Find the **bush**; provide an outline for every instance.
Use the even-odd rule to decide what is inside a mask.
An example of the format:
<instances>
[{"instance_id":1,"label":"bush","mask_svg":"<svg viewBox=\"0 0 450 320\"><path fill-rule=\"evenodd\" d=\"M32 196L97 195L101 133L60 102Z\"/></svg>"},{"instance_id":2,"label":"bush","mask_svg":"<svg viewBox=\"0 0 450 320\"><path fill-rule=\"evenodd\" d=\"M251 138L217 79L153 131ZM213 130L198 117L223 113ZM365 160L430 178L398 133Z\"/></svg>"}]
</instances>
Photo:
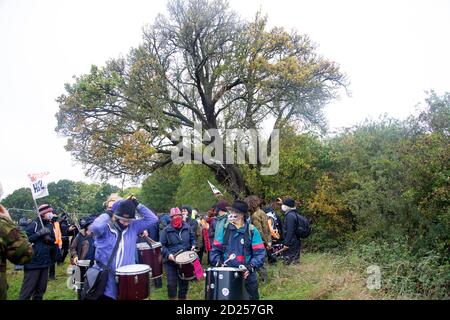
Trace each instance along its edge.
<instances>
[{"instance_id":1,"label":"bush","mask_svg":"<svg viewBox=\"0 0 450 320\"><path fill-rule=\"evenodd\" d=\"M445 258L433 251L428 251L416 253L412 253L407 243L406 239L398 239L392 242L382 241L373 241L367 244L360 245L356 245L351 249L361 260L365 262L365 267L372 265L376 265L380 267L381 271L382 290L390 295L394 295L397 298L430 299L449 299L450 267L448 262Z\"/></svg>"}]
</instances>

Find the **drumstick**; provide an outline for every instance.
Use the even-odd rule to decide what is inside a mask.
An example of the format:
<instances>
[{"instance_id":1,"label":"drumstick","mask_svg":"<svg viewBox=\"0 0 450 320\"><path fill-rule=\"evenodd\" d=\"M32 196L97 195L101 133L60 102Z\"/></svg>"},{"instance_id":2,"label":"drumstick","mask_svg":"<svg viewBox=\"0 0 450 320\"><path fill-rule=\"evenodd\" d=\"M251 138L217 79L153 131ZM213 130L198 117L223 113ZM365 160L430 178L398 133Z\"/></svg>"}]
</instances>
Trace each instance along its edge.
<instances>
[{"instance_id":1,"label":"drumstick","mask_svg":"<svg viewBox=\"0 0 450 320\"><path fill-rule=\"evenodd\" d=\"M153 241L150 237L146 236L147 237L143 237L145 241L149 244L150 248L152 248L153 244L157 242L155 241Z\"/></svg>"},{"instance_id":2,"label":"drumstick","mask_svg":"<svg viewBox=\"0 0 450 320\"><path fill-rule=\"evenodd\" d=\"M280 254L282 252L287 250L289 249L285 247L281 249L275 252L274 251L274 255Z\"/></svg>"},{"instance_id":3,"label":"drumstick","mask_svg":"<svg viewBox=\"0 0 450 320\"><path fill-rule=\"evenodd\" d=\"M234 260L236 257L237 256L233 253L234 254L231 254L229 258L223 263L223 265L227 265L225 264L231 260Z\"/></svg>"}]
</instances>

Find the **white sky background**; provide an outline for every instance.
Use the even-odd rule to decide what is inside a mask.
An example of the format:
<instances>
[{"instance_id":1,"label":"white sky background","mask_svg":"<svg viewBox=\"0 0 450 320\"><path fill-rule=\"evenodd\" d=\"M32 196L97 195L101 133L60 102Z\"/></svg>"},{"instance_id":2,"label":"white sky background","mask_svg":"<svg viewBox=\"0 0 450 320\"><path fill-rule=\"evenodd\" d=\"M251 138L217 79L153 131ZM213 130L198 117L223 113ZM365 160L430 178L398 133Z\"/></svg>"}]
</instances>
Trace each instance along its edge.
<instances>
[{"instance_id":1,"label":"white sky background","mask_svg":"<svg viewBox=\"0 0 450 320\"><path fill-rule=\"evenodd\" d=\"M90 182L84 175L81 165L75 164L69 153L64 150L65 139L57 136L55 131L58 106L55 99L64 92L64 83L72 81L72 76L89 72L91 64L103 65L106 60L126 54L131 47L140 44L143 25L154 21L156 14L165 11L166 1L124 0L39 0L0 0L0 178L6 195L21 187L28 187L27 173L45 171L50 171L50 182L65 178ZM416 111L416 104L424 100L424 90L435 89L439 95L450 90L450 0L395 1L311 0L275 0L231 0L229 5L243 17L251 19L259 8L269 15L269 24L297 30L310 36L318 45L318 53L337 62L349 77L351 97L343 95L340 100L331 104L326 111L331 130L356 124L369 117L375 118L384 113L402 119Z\"/></svg>"}]
</instances>

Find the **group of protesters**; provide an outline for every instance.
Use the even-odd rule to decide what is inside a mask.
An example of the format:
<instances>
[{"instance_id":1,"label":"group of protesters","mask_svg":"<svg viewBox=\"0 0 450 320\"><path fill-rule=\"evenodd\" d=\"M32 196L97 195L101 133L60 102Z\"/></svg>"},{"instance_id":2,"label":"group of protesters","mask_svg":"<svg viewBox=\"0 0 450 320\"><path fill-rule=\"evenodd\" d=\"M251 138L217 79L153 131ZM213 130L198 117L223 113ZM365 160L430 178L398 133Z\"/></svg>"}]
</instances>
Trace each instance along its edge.
<instances>
[{"instance_id":1,"label":"group of protesters","mask_svg":"<svg viewBox=\"0 0 450 320\"><path fill-rule=\"evenodd\" d=\"M78 224L68 220L67 214L58 215L50 204L44 204L38 207L38 216L34 220L21 219L18 226L13 222L9 213L4 207L0 206L0 299L6 299L7 286L6 279L6 259L16 265L15 270L23 269L24 274L19 300L42 300L49 280L55 279L55 264L64 264L66 257L70 256L70 264L76 265L78 260L90 260L94 269L102 270L106 265L110 271L105 288L98 299L117 299L117 288L113 271L120 267L136 263L136 244L148 238L161 243L163 260L167 279L168 299L187 299L189 282L178 277L174 257L179 251L196 250L201 263L216 267L224 265L225 258L235 254L236 258L227 265L233 267L243 266L245 270L245 286L249 299L259 300L258 281L269 281L264 262L275 263L279 258L286 264L295 264L300 262L301 238L297 232L299 211L293 198L279 198L265 205L258 196L252 195L242 200L237 199L231 204L224 199L217 200L207 212L203 213L189 205L172 208L168 213L158 215L141 203L133 196L123 199L114 193L105 201L105 209L104 213L82 216ZM156 288L162 288L162 281L159 277L154 283Z\"/></svg>"}]
</instances>

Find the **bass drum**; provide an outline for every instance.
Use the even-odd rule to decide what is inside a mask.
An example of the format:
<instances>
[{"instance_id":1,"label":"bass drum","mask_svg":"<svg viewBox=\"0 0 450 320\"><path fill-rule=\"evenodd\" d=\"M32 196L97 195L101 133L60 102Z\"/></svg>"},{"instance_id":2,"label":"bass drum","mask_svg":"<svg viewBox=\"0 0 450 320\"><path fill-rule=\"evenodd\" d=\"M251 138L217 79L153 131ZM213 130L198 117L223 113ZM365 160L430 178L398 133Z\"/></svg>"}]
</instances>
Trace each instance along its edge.
<instances>
[{"instance_id":1,"label":"bass drum","mask_svg":"<svg viewBox=\"0 0 450 320\"><path fill-rule=\"evenodd\" d=\"M135 264L119 267L116 271L116 280L118 287L118 300L140 300L147 299L150 294L149 278L150 274L150 268L148 265L140 264Z\"/></svg>"},{"instance_id":2,"label":"bass drum","mask_svg":"<svg viewBox=\"0 0 450 320\"><path fill-rule=\"evenodd\" d=\"M163 272L163 266L161 250L161 243L156 242L150 246L148 243L137 243L138 254L139 258L139 263L149 265L151 268L151 279L155 279L161 277Z\"/></svg>"},{"instance_id":3,"label":"bass drum","mask_svg":"<svg viewBox=\"0 0 450 320\"><path fill-rule=\"evenodd\" d=\"M245 294L243 273L239 268L225 267L215 267L206 269L205 292L205 300L245 300Z\"/></svg>"}]
</instances>

